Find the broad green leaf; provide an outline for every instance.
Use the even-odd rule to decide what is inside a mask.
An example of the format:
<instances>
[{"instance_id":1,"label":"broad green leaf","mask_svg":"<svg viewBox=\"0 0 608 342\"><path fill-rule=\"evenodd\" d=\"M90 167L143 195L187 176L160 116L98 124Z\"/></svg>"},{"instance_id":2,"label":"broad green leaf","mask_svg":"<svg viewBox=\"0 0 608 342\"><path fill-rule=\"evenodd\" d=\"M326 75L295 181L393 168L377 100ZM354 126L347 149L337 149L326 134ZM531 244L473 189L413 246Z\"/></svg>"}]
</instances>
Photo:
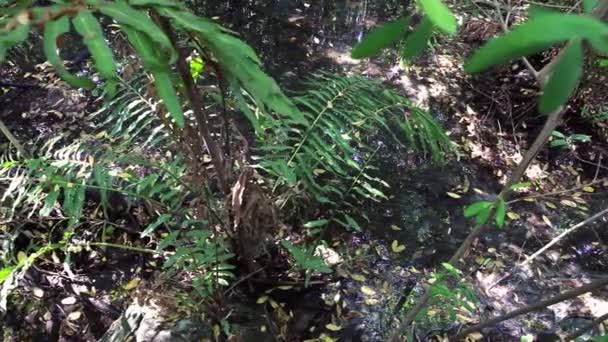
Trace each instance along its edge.
<instances>
[{"instance_id":1,"label":"broad green leaf","mask_svg":"<svg viewBox=\"0 0 608 342\"><path fill-rule=\"evenodd\" d=\"M552 136L564 139L566 138L564 134L556 130L553 130L551 134Z\"/></svg>"},{"instance_id":2,"label":"broad green leaf","mask_svg":"<svg viewBox=\"0 0 608 342\"><path fill-rule=\"evenodd\" d=\"M480 72L493 65L507 62L512 59L541 51L557 43L574 38L588 38L598 40L597 36L608 35L608 26L595 18L582 15L560 14L546 14L530 20L523 24L516 27L511 31L499 37L492 39L477 51L468 61L465 66L465 70L470 73Z\"/></svg>"},{"instance_id":3,"label":"broad green leaf","mask_svg":"<svg viewBox=\"0 0 608 342\"><path fill-rule=\"evenodd\" d=\"M155 48L149 37L144 33L125 25L122 29L127 34L127 38L142 60L144 67L150 71L166 71L169 69L168 62L159 57L158 52Z\"/></svg>"},{"instance_id":4,"label":"broad green leaf","mask_svg":"<svg viewBox=\"0 0 608 342\"><path fill-rule=\"evenodd\" d=\"M28 36L30 28L30 24L26 24L18 26L9 32L2 30L0 32L0 64L5 60L7 50L17 44L25 40Z\"/></svg>"},{"instance_id":5,"label":"broad green leaf","mask_svg":"<svg viewBox=\"0 0 608 342\"><path fill-rule=\"evenodd\" d=\"M133 6L155 6L166 7L183 8L183 5L176 0L129 0L129 4Z\"/></svg>"},{"instance_id":6,"label":"broad green leaf","mask_svg":"<svg viewBox=\"0 0 608 342\"><path fill-rule=\"evenodd\" d=\"M480 210L475 217L475 221L477 225L481 225L486 223L490 217L490 216L492 212L492 208L490 205L489 207L485 207Z\"/></svg>"},{"instance_id":7,"label":"broad green leaf","mask_svg":"<svg viewBox=\"0 0 608 342\"><path fill-rule=\"evenodd\" d=\"M426 15L418 25L417 25L412 33L408 35L403 44L404 44L402 52L402 58L407 60L412 58L418 55L422 50L426 48L428 41L431 37L433 33L433 24Z\"/></svg>"},{"instance_id":8,"label":"broad green leaf","mask_svg":"<svg viewBox=\"0 0 608 342\"><path fill-rule=\"evenodd\" d=\"M106 90L111 98L116 93L116 86L118 82L118 78L115 67L116 67L112 52L105 40L102 29L94 15L88 10L81 10L72 21L77 32L83 37L83 41L90 52L96 67L101 76L107 80Z\"/></svg>"},{"instance_id":9,"label":"broad green leaf","mask_svg":"<svg viewBox=\"0 0 608 342\"><path fill-rule=\"evenodd\" d=\"M166 72L156 71L157 72L152 72L156 89L165 106L175 121L178 127L183 128L185 124L184 114L181 107L180 101L172 82L170 72Z\"/></svg>"},{"instance_id":10,"label":"broad green leaf","mask_svg":"<svg viewBox=\"0 0 608 342\"><path fill-rule=\"evenodd\" d=\"M418 2L420 6L425 13L435 25L445 32L451 34L456 33L457 29L457 20L446 5L440 0L419 0Z\"/></svg>"},{"instance_id":11,"label":"broad green leaf","mask_svg":"<svg viewBox=\"0 0 608 342\"><path fill-rule=\"evenodd\" d=\"M0 284L2 284L16 268L15 266L11 266L13 267L8 267L1 269L0 270Z\"/></svg>"},{"instance_id":12,"label":"broad green leaf","mask_svg":"<svg viewBox=\"0 0 608 342\"><path fill-rule=\"evenodd\" d=\"M560 12L548 7L540 5L531 5L528 10L528 14L529 18L533 18L538 17L549 14L559 14Z\"/></svg>"},{"instance_id":13,"label":"broad green leaf","mask_svg":"<svg viewBox=\"0 0 608 342\"><path fill-rule=\"evenodd\" d=\"M576 141L587 142L591 141L591 136L582 134L574 134L570 135L570 141Z\"/></svg>"},{"instance_id":14,"label":"broad green leaf","mask_svg":"<svg viewBox=\"0 0 608 342\"><path fill-rule=\"evenodd\" d=\"M48 216L51 212L57 200L60 193L60 189L59 188L55 188L55 189L48 193L43 207L40 211L39 214L40 216L44 217Z\"/></svg>"},{"instance_id":15,"label":"broad green leaf","mask_svg":"<svg viewBox=\"0 0 608 342\"><path fill-rule=\"evenodd\" d=\"M177 54L170 39L166 35L147 15L144 11L137 10L123 2L104 2L99 8L100 12L109 16L116 20L119 24L128 26L134 29L145 33L153 42L159 45L156 47L170 53L171 59L170 63L174 63L177 58Z\"/></svg>"},{"instance_id":16,"label":"broad green leaf","mask_svg":"<svg viewBox=\"0 0 608 342\"><path fill-rule=\"evenodd\" d=\"M466 207L464 211L464 216L467 217L472 217L478 215L478 213L485 209L489 208L492 206L492 202L484 201L478 201Z\"/></svg>"},{"instance_id":17,"label":"broad green leaf","mask_svg":"<svg viewBox=\"0 0 608 342\"><path fill-rule=\"evenodd\" d=\"M550 142L549 146L552 147L559 147L568 145L568 143L567 141L562 139L557 139L559 140L554 140Z\"/></svg>"},{"instance_id":18,"label":"broad green leaf","mask_svg":"<svg viewBox=\"0 0 608 342\"><path fill-rule=\"evenodd\" d=\"M408 16L386 23L381 26L374 29L364 37L364 39L353 47L351 54L352 57L357 59L369 57L374 55L381 51L381 50L390 46L394 43L402 38L408 29L411 18Z\"/></svg>"},{"instance_id":19,"label":"broad green leaf","mask_svg":"<svg viewBox=\"0 0 608 342\"><path fill-rule=\"evenodd\" d=\"M317 220L306 222L303 226L303 227L308 228L314 228L327 225L329 222L329 221L325 219L320 219L322 220Z\"/></svg>"},{"instance_id":20,"label":"broad green leaf","mask_svg":"<svg viewBox=\"0 0 608 342\"><path fill-rule=\"evenodd\" d=\"M63 17L46 23L44 33L43 50L49 62L55 69L59 76L72 86L91 90L95 87L95 83L91 80L83 77L78 77L68 72L63 63L58 53L57 39L63 34L70 31L70 24L68 16L63 16Z\"/></svg>"},{"instance_id":21,"label":"broad green leaf","mask_svg":"<svg viewBox=\"0 0 608 342\"><path fill-rule=\"evenodd\" d=\"M495 216L495 220L498 227L502 227L504 225L506 212L506 203L503 198L499 198L496 204Z\"/></svg>"},{"instance_id":22,"label":"broad green leaf","mask_svg":"<svg viewBox=\"0 0 608 342\"><path fill-rule=\"evenodd\" d=\"M590 14L592 13L599 3L599 0L583 0L583 9L585 13Z\"/></svg>"},{"instance_id":23,"label":"broad green leaf","mask_svg":"<svg viewBox=\"0 0 608 342\"><path fill-rule=\"evenodd\" d=\"M567 102L570 96L577 86L583 72L583 67L584 61L582 40L576 39L570 43L560 56L552 71L551 75L543 89L543 93L539 101L539 109L541 113L547 114L559 109L563 105Z\"/></svg>"},{"instance_id":24,"label":"broad green leaf","mask_svg":"<svg viewBox=\"0 0 608 342\"><path fill-rule=\"evenodd\" d=\"M515 189L525 188L530 186L533 184L530 182L520 182L512 185L510 187L511 190L517 190Z\"/></svg>"}]
</instances>

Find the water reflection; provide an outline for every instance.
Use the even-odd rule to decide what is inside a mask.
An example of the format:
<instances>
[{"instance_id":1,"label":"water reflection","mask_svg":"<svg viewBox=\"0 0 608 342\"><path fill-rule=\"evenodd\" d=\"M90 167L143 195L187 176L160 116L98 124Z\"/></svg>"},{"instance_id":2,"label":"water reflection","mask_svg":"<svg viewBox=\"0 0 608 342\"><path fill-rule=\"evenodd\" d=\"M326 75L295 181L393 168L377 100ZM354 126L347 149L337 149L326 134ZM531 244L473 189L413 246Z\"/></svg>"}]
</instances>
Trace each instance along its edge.
<instances>
[{"instance_id":1,"label":"water reflection","mask_svg":"<svg viewBox=\"0 0 608 342\"><path fill-rule=\"evenodd\" d=\"M215 18L219 22L241 34L243 39L254 46L266 64L267 70L274 76L284 81L301 77L319 68L333 70L341 68L336 58L331 58L331 51L348 54L352 45L362 38L365 32L380 21L401 15L404 10L404 1L381 1L321 0L315 1L287 0L260 1L250 0L239 0L217 1L194 0L191 6L200 15Z\"/></svg>"}]
</instances>

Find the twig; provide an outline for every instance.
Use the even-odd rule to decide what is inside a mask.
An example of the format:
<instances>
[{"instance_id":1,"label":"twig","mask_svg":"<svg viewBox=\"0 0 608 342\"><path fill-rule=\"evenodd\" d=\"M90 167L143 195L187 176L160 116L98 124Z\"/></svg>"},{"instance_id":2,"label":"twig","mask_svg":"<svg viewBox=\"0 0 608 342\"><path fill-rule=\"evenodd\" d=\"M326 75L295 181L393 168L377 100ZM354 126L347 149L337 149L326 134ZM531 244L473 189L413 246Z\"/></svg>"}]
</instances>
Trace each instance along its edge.
<instances>
[{"instance_id":1,"label":"twig","mask_svg":"<svg viewBox=\"0 0 608 342\"><path fill-rule=\"evenodd\" d=\"M150 249L143 248L124 245L111 243L99 242L91 242L87 244L91 246L107 247L128 250L143 253L158 255L165 255L170 253L168 252L162 252Z\"/></svg>"},{"instance_id":2,"label":"twig","mask_svg":"<svg viewBox=\"0 0 608 342\"><path fill-rule=\"evenodd\" d=\"M529 257L523 262L518 267L523 267L529 263L541 254L561 240L565 236L569 234L575 230L588 224L602 217L608 213L608 207L592 216L581 222L567 229L560 234Z\"/></svg>"},{"instance_id":3,"label":"twig","mask_svg":"<svg viewBox=\"0 0 608 342\"><path fill-rule=\"evenodd\" d=\"M223 296L226 296L229 292L242 283L250 278L266 269L266 266L262 267L257 270L248 274L245 276L241 278L233 284L226 290L223 292Z\"/></svg>"},{"instance_id":4,"label":"twig","mask_svg":"<svg viewBox=\"0 0 608 342\"><path fill-rule=\"evenodd\" d=\"M505 33L509 32L508 24L507 22L502 15L501 8L497 0L494 0L494 7L495 5L497 11L496 14L498 16L500 25L501 25L502 29ZM524 65L531 73L538 81L539 79L539 72L534 68L526 57L521 57L521 59ZM507 13L507 18L510 16L511 10L510 8Z\"/></svg>"},{"instance_id":5,"label":"twig","mask_svg":"<svg viewBox=\"0 0 608 342\"><path fill-rule=\"evenodd\" d=\"M10 142L12 144L13 144L21 156L28 158L29 158L30 155L20 143L17 139L10 131L3 122L4 121L0 120L0 130L4 135Z\"/></svg>"},{"instance_id":6,"label":"twig","mask_svg":"<svg viewBox=\"0 0 608 342\"><path fill-rule=\"evenodd\" d=\"M469 334L494 325L503 321L522 315L542 309L554 304L562 302L566 300L574 298L586 293L600 288L604 286L608 285L608 277L605 277L587 284L564 292L551 298L539 302L510 312L501 316L485 321L464 330L449 339L451 341L458 341L464 338Z\"/></svg>"},{"instance_id":7,"label":"twig","mask_svg":"<svg viewBox=\"0 0 608 342\"><path fill-rule=\"evenodd\" d=\"M592 329L606 320L608 320L608 311L607 313L594 319L591 323L579 329L565 338L564 341L572 341L586 333L588 331Z\"/></svg>"},{"instance_id":8,"label":"twig","mask_svg":"<svg viewBox=\"0 0 608 342\"><path fill-rule=\"evenodd\" d=\"M522 201L528 199L541 198L546 197L550 197L566 193L571 192L596 184L604 182L608 179L604 178L603 178L598 180L597 180L575 187L550 193L533 195L518 198L507 202L507 204L510 204Z\"/></svg>"}]
</instances>

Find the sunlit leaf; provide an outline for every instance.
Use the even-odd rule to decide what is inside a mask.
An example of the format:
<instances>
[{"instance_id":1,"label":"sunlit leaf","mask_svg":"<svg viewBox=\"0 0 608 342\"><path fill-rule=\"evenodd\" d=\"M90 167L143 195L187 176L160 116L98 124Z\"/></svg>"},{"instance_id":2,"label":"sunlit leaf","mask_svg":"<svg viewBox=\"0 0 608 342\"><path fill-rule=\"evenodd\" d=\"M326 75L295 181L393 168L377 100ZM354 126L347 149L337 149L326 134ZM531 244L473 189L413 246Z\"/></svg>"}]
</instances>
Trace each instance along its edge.
<instances>
[{"instance_id":1,"label":"sunlit leaf","mask_svg":"<svg viewBox=\"0 0 608 342\"><path fill-rule=\"evenodd\" d=\"M507 217L512 220L516 220L522 217L517 213L509 211L509 212L506 213Z\"/></svg>"},{"instance_id":2,"label":"sunlit leaf","mask_svg":"<svg viewBox=\"0 0 608 342\"><path fill-rule=\"evenodd\" d=\"M364 282L366 280L365 276L358 274L352 274L351 277L352 279L357 281Z\"/></svg>"},{"instance_id":3,"label":"sunlit leaf","mask_svg":"<svg viewBox=\"0 0 608 342\"><path fill-rule=\"evenodd\" d=\"M399 245L399 242L396 240L394 240L391 245L391 250L395 253L399 253L403 252L406 248L406 246L404 245Z\"/></svg>"},{"instance_id":4,"label":"sunlit leaf","mask_svg":"<svg viewBox=\"0 0 608 342\"><path fill-rule=\"evenodd\" d=\"M456 32L457 28L457 23L456 19L447 6L440 0L417 0L422 9L434 24L445 32L452 34Z\"/></svg>"},{"instance_id":5,"label":"sunlit leaf","mask_svg":"<svg viewBox=\"0 0 608 342\"><path fill-rule=\"evenodd\" d=\"M360 289L362 293L368 296L372 296L376 294L376 291L371 288L367 286L362 286Z\"/></svg>"},{"instance_id":6,"label":"sunlit leaf","mask_svg":"<svg viewBox=\"0 0 608 342\"><path fill-rule=\"evenodd\" d=\"M409 16L400 18L394 21L388 22L374 29L364 37L364 39L353 47L351 54L352 57L357 59L369 57L375 55L385 48L389 47L404 36L405 32L408 30L408 26L411 19Z\"/></svg>"},{"instance_id":7,"label":"sunlit leaf","mask_svg":"<svg viewBox=\"0 0 608 342\"><path fill-rule=\"evenodd\" d=\"M314 228L324 226L328 224L329 222L329 221L325 219L320 219L322 220L317 220L306 222L303 226L303 227L308 228Z\"/></svg>"},{"instance_id":8,"label":"sunlit leaf","mask_svg":"<svg viewBox=\"0 0 608 342\"><path fill-rule=\"evenodd\" d=\"M333 332L339 331L343 328L342 327L332 323L328 324L326 324L325 328L331 331L335 331Z\"/></svg>"},{"instance_id":9,"label":"sunlit leaf","mask_svg":"<svg viewBox=\"0 0 608 342\"><path fill-rule=\"evenodd\" d=\"M453 192L446 192L447 195L452 198L457 199L461 198L462 196Z\"/></svg>"},{"instance_id":10,"label":"sunlit leaf","mask_svg":"<svg viewBox=\"0 0 608 342\"><path fill-rule=\"evenodd\" d=\"M564 199L565 200L561 200L560 203L566 206L573 207L573 208L577 207L577 204L574 202L573 201Z\"/></svg>"},{"instance_id":11,"label":"sunlit leaf","mask_svg":"<svg viewBox=\"0 0 608 342\"><path fill-rule=\"evenodd\" d=\"M2 284L16 268L16 267L12 266L14 267L6 267L2 269L0 269L0 284Z\"/></svg>"}]
</instances>

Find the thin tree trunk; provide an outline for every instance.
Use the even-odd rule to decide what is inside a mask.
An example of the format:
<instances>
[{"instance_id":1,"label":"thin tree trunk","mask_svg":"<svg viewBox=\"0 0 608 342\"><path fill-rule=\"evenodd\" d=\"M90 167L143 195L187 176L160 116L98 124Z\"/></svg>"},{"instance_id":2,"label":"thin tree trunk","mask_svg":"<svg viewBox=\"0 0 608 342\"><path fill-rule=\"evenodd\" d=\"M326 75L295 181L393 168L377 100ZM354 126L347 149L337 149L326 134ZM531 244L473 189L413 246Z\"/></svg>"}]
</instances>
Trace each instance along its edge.
<instances>
[{"instance_id":1,"label":"thin tree trunk","mask_svg":"<svg viewBox=\"0 0 608 342\"><path fill-rule=\"evenodd\" d=\"M187 97L192 108L197 125L201 136L211 157L211 160L216 171L220 187L223 193L227 194L229 191L226 175L224 158L222 152L211 135L209 128L209 121L205 111L204 105L202 101L201 96L198 92L186 61L187 56L184 53L176 44L177 38L169 21L160 15L156 15L156 19L162 28L173 43L178 53L177 68L178 72L184 83Z\"/></svg>"}]
</instances>

